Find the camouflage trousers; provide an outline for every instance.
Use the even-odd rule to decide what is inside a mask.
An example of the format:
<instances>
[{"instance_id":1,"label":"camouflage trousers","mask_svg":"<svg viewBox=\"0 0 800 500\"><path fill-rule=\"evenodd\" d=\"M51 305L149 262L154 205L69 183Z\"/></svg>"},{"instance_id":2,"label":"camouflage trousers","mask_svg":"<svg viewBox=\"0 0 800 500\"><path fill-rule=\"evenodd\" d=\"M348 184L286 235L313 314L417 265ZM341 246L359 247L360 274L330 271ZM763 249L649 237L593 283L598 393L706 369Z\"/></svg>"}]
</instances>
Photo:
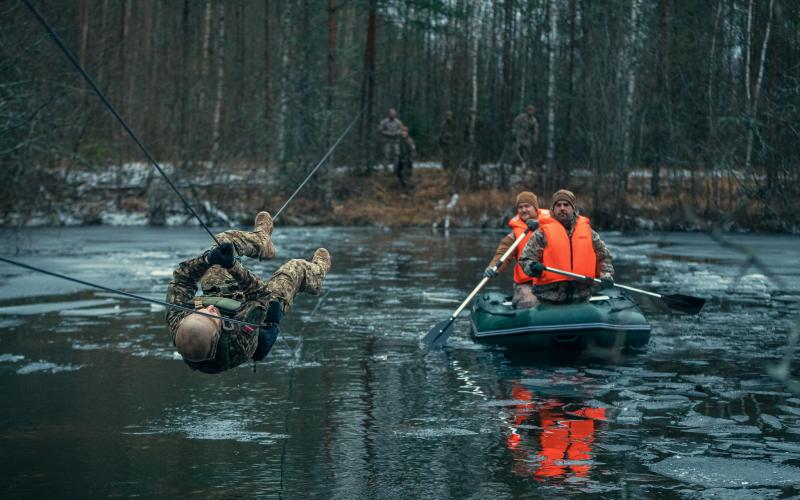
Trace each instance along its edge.
<instances>
[{"instance_id":1,"label":"camouflage trousers","mask_svg":"<svg viewBox=\"0 0 800 500\"><path fill-rule=\"evenodd\" d=\"M290 307L297 293L304 292L313 295L319 294L327 272L319 263L301 259L291 259L278 268L267 282L260 280L256 299L265 304L271 300L279 300L284 306L284 312ZM271 258L276 254L268 235L261 231L252 232L231 230L216 235L219 242L230 242L234 244L238 255L256 258ZM238 285L233 277L221 266L212 266L201 279L201 285L205 294L212 294L216 296L225 296L239 300L245 298L237 291ZM271 255L265 256L265 241L268 242L268 248L272 248Z\"/></svg>"},{"instance_id":2,"label":"camouflage trousers","mask_svg":"<svg viewBox=\"0 0 800 500\"><path fill-rule=\"evenodd\" d=\"M585 302L589 300L593 293L592 285L590 284L573 281L563 281L544 285L538 285L533 288L533 292L541 302L555 304L564 304Z\"/></svg>"},{"instance_id":3,"label":"camouflage trousers","mask_svg":"<svg viewBox=\"0 0 800 500\"><path fill-rule=\"evenodd\" d=\"M386 162L390 165L396 165L400 158L400 144L399 140L386 140L383 146L384 158Z\"/></svg>"},{"instance_id":4,"label":"camouflage trousers","mask_svg":"<svg viewBox=\"0 0 800 500\"><path fill-rule=\"evenodd\" d=\"M270 237L265 231L249 231L229 230L215 235L220 243L229 242L233 244L237 255L264 260L273 259L276 253ZM201 280L201 286L205 293L212 287L236 286L236 281L225 269L219 266L212 266L205 274Z\"/></svg>"}]
</instances>

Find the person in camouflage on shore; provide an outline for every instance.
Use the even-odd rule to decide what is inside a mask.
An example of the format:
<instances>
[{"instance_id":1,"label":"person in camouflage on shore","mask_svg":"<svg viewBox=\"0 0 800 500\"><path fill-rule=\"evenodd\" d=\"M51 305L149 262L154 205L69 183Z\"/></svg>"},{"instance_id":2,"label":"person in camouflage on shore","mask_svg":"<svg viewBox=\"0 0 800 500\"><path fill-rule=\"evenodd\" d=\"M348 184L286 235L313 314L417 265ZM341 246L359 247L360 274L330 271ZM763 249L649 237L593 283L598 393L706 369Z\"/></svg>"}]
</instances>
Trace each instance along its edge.
<instances>
[{"instance_id":1,"label":"person in camouflage on shore","mask_svg":"<svg viewBox=\"0 0 800 500\"><path fill-rule=\"evenodd\" d=\"M452 111L447 111L444 120L441 125L438 140L442 155L442 168L446 171L451 171L456 167L454 158L456 146L456 133L454 120Z\"/></svg>"},{"instance_id":2,"label":"person in camouflage on shore","mask_svg":"<svg viewBox=\"0 0 800 500\"><path fill-rule=\"evenodd\" d=\"M397 113L395 108L389 108L388 112L388 116L381 121L378 127L378 131L383 141L383 146L384 158L390 167L397 165L401 153L400 146L402 135L403 123L397 117Z\"/></svg>"},{"instance_id":3,"label":"person in camouflage on shore","mask_svg":"<svg viewBox=\"0 0 800 500\"><path fill-rule=\"evenodd\" d=\"M544 223L530 238L518 262L525 273L535 278L533 292L540 301L553 304L562 304L585 301L591 297L594 282L583 282L550 273L544 273L559 281L543 283L543 265L567 271L573 271L572 269L561 267L547 261L544 255L548 243L546 235L554 228L547 228ZM611 254L597 233L588 226L589 220L583 216L579 216L576 210L576 197L572 192L562 189L553 194L551 208L551 215L554 220L549 224L562 226L570 243L565 252L570 252L576 244L576 259L587 256L587 252L578 250L579 241L573 243L573 236L578 225L591 234L591 248L596 262L591 262L592 272L582 274L596 276L603 281L602 289L613 287L613 277L614 271ZM572 262L571 254L564 262Z\"/></svg>"},{"instance_id":4,"label":"person in camouflage on shore","mask_svg":"<svg viewBox=\"0 0 800 500\"><path fill-rule=\"evenodd\" d=\"M536 108L532 105L528 105L525 112L518 115L514 120L512 126L512 131L514 142L514 150L518 157L526 168L533 166L533 160L534 148L538 144L539 134L539 125L535 115Z\"/></svg>"},{"instance_id":5,"label":"person in camouflage on shore","mask_svg":"<svg viewBox=\"0 0 800 500\"><path fill-rule=\"evenodd\" d=\"M402 127L402 139L400 145L400 156L395 168L396 168L396 174L402 188L412 187L410 183L410 179L413 167L413 160L416 153L416 149L415 144L408 132L408 127Z\"/></svg>"},{"instance_id":6,"label":"person in camouflage on shore","mask_svg":"<svg viewBox=\"0 0 800 500\"><path fill-rule=\"evenodd\" d=\"M237 366L249 360L260 361L267 355L279 333L278 324L298 292L318 295L331 264L330 254L323 248L317 249L311 261L293 259L280 266L268 281L264 281L244 267L234 255L263 259L273 259L277 253L271 239L273 224L268 212L260 212L255 219L255 232L227 231L217 235L220 245L194 258L182 262L174 272L167 291L167 302L219 317L213 318L177 309L169 309L166 314L167 324L174 344L186 363L193 369L208 373L218 373ZM224 320L227 318L261 326L257 328ZM204 295L196 297L198 281L201 285Z\"/></svg>"}]
</instances>

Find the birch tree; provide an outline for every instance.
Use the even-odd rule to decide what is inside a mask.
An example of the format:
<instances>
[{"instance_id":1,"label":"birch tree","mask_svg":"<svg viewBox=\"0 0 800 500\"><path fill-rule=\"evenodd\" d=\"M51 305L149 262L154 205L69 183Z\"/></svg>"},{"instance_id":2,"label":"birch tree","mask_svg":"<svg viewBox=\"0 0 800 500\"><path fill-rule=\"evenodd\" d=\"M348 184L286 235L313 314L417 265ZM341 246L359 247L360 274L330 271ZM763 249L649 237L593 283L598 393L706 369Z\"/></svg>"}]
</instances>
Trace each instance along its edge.
<instances>
[{"instance_id":1,"label":"birch tree","mask_svg":"<svg viewBox=\"0 0 800 500\"><path fill-rule=\"evenodd\" d=\"M558 39L558 2L555 0L550 0L549 3L550 28L548 38L548 75L547 96L548 100L547 107L547 134L546 169L550 170L554 167L555 147L555 117L556 95L556 55Z\"/></svg>"},{"instance_id":2,"label":"birch tree","mask_svg":"<svg viewBox=\"0 0 800 500\"><path fill-rule=\"evenodd\" d=\"M752 155L755 133L757 126L757 118L760 93L763 80L767 49L769 42L772 24L772 17L774 5L774 0L770 0L769 5L764 38L762 42L756 83L751 97L748 86L748 101L749 106L748 113L748 136L746 149L745 164L747 171L752 170ZM752 0L750 1L750 12L748 16L748 28L751 29L752 7ZM747 80L749 83L749 74ZM748 38L750 40L751 34Z\"/></svg>"},{"instance_id":3,"label":"birch tree","mask_svg":"<svg viewBox=\"0 0 800 500\"><path fill-rule=\"evenodd\" d=\"M217 65L216 92L213 110L212 133L212 147L210 157L211 166L215 166L219 157L221 126L221 120L224 90L225 68L225 2L219 2L217 8L217 52L216 67Z\"/></svg>"}]
</instances>

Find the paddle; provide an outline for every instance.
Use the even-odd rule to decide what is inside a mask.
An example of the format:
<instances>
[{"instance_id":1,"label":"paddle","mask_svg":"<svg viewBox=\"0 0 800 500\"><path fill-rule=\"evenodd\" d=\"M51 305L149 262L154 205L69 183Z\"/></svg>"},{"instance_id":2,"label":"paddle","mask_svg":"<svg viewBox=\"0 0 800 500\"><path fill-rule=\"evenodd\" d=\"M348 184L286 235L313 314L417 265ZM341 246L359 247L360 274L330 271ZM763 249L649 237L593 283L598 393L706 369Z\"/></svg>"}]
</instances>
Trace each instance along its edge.
<instances>
[{"instance_id":1,"label":"paddle","mask_svg":"<svg viewBox=\"0 0 800 500\"><path fill-rule=\"evenodd\" d=\"M664 295L620 284L614 283L614 286L625 290L650 296L661 299L664 304L673 309L689 314L695 314L699 313L706 301L705 299L681 294ZM602 282L600 279L587 277L583 275L544 266L544 270L554 273L578 279L584 281L590 281L599 284Z\"/></svg>"},{"instance_id":2,"label":"paddle","mask_svg":"<svg viewBox=\"0 0 800 500\"><path fill-rule=\"evenodd\" d=\"M451 334L453 330L452 326L455 320L462 311L489 280L489 277L484 277L475 288L447 320L442 321L436 324L421 340L425 346L429 348L438 347L444 345ZM492 268L496 272L505 261L522 241L528 233L537 229L539 225L538 221L532 220L529 224L527 229L522 233L502 256Z\"/></svg>"}]
</instances>

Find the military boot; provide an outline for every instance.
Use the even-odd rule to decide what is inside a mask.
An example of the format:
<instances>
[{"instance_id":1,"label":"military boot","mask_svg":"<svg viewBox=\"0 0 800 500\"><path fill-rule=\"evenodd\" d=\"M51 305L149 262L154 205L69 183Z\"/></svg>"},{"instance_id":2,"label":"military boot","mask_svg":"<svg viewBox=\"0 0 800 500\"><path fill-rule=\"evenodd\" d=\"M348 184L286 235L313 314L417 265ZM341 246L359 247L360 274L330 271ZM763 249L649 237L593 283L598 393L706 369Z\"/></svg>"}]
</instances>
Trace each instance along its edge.
<instances>
[{"instance_id":1,"label":"military boot","mask_svg":"<svg viewBox=\"0 0 800 500\"><path fill-rule=\"evenodd\" d=\"M271 215L265 211L257 213L254 224L256 233L260 233L261 244L259 260L266 260L274 258L277 252L271 239L271 235L273 231L273 221Z\"/></svg>"},{"instance_id":2,"label":"military boot","mask_svg":"<svg viewBox=\"0 0 800 500\"><path fill-rule=\"evenodd\" d=\"M271 216L268 212L262 211L257 214L255 220L254 226L256 232L263 231L269 236L271 236L273 229L273 221Z\"/></svg>"},{"instance_id":3,"label":"military boot","mask_svg":"<svg viewBox=\"0 0 800 500\"><path fill-rule=\"evenodd\" d=\"M312 263L318 264L325 274L327 274L331 267L331 258L330 254L327 249L323 248L318 248L315 252L312 258Z\"/></svg>"}]
</instances>

